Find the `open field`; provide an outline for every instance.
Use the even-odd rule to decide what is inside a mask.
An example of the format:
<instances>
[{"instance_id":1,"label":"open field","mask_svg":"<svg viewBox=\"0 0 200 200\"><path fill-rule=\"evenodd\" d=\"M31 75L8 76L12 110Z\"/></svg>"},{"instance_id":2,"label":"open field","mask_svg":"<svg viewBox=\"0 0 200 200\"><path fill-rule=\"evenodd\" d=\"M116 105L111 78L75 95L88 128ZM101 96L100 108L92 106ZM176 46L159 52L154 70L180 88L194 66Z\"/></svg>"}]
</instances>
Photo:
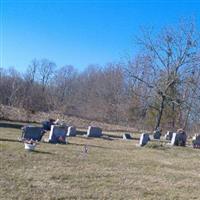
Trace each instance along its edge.
<instances>
[{"instance_id":1,"label":"open field","mask_svg":"<svg viewBox=\"0 0 200 200\"><path fill-rule=\"evenodd\" d=\"M78 199L153 199L166 200L179 199L183 200L200 199L200 150L186 147L169 147L161 145L151 145L141 148L136 146L138 140L124 141L118 137L96 139L84 138L82 135L74 138L69 138L69 144L65 145L56 145L44 143L40 143L37 147L37 151L33 152L28 152L24 150L24 145L16 140L21 135L21 130L16 127L10 128L0 127L0 199L18 199L22 200L27 199L46 199L44 200ZM84 144L87 144L89 150L87 154L83 153Z\"/></svg>"}]
</instances>

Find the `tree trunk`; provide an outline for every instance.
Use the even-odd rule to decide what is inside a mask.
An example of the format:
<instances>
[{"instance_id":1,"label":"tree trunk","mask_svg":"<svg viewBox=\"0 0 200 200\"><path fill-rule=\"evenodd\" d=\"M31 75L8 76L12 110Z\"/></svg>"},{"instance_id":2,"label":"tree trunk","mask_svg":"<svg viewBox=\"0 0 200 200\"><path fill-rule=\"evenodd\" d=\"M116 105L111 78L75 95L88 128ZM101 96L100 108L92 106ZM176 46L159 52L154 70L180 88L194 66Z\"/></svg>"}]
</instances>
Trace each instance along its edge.
<instances>
[{"instance_id":1,"label":"tree trunk","mask_svg":"<svg viewBox=\"0 0 200 200\"><path fill-rule=\"evenodd\" d=\"M183 129L185 130L187 128L189 116L190 114L191 108L189 106L186 116L186 118L183 125Z\"/></svg>"},{"instance_id":2,"label":"tree trunk","mask_svg":"<svg viewBox=\"0 0 200 200\"><path fill-rule=\"evenodd\" d=\"M163 112L165 99L165 96L162 95L162 99L160 103L160 106L157 118L156 122L155 131L160 125L160 124Z\"/></svg>"},{"instance_id":3,"label":"tree trunk","mask_svg":"<svg viewBox=\"0 0 200 200\"><path fill-rule=\"evenodd\" d=\"M172 125L173 131L175 128L176 116L175 109L175 105L172 101Z\"/></svg>"}]
</instances>

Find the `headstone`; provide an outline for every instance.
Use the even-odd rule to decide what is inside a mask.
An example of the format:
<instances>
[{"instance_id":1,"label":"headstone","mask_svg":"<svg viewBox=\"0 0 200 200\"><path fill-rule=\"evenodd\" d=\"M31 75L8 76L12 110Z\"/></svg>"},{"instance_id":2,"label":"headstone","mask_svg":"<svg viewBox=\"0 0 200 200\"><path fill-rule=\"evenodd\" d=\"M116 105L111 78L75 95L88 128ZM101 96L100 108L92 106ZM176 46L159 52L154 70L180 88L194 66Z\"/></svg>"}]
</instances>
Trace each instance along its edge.
<instances>
[{"instance_id":1,"label":"headstone","mask_svg":"<svg viewBox=\"0 0 200 200\"><path fill-rule=\"evenodd\" d=\"M169 131L165 134L164 138L167 140L170 140L171 141L173 133L174 132Z\"/></svg>"},{"instance_id":2,"label":"headstone","mask_svg":"<svg viewBox=\"0 0 200 200\"><path fill-rule=\"evenodd\" d=\"M161 134L160 130L156 130L155 132L154 130L153 137L155 139L160 139L161 135Z\"/></svg>"},{"instance_id":3,"label":"headstone","mask_svg":"<svg viewBox=\"0 0 200 200\"><path fill-rule=\"evenodd\" d=\"M42 127L30 126L24 126L22 129L22 134L21 139L24 140L31 140L31 139L35 141L38 140L36 141L40 141L45 132L43 128Z\"/></svg>"},{"instance_id":4,"label":"headstone","mask_svg":"<svg viewBox=\"0 0 200 200\"><path fill-rule=\"evenodd\" d=\"M195 134L195 136L193 138L192 142L193 148L200 148L200 134Z\"/></svg>"},{"instance_id":5,"label":"headstone","mask_svg":"<svg viewBox=\"0 0 200 200\"><path fill-rule=\"evenodd\" d=\"M56 144L57 143L66 144L66 138L67 130L67 126L63 126L53 125L51 127L49 138L49 142L52 143Z\"/></svg>"},{"instance_id":6,"label":"headstone","mask_svg":"<svg viewBox=\"0 0 200 200\"><path fill-rule=\"evenodd\" d=\"M76 136L76 128L72 126L70 126L68 127L67 136Z\"/></svg>"},{"instance_id":7,"label":"headstone","mask_svg":"<svg viewBox=\"0 0 200 200\"><path fill-rule=\"evenodd\" d=\"M98 127L95 127L89 126L87 132L87 137L101 137L102 135L102 129Z\"/></svg>"},{"instance_id":8,"label":"headstone","mask_svg":"<svg viewBox=\"0 0 200 200\"><path fill-rule=\"evenodd\" d=\"M178 133L173 133L173 135L171 141L171 145L176 146L185 146L186 144L187 137L186 133L182 130L178 130Z\"/></svg>"},{"instance_id":9,"label":"headstone","mask_svg":"<svg viewBox=\"0 0 200 200\"><path fill-rule=\"evenodd\" d=\"M55 125L59 125L60 121L59 119L56 119L54 122Z\"/></svg>"},{"instance_id":10,"label":"headstone","mask_svg":"<svg viewBox=\"0 0 200 200\"><path fill-rule=\"evenodd\" d=\"M150 135L146 133L142 133L140 137L139 145L142 146L146 145L150 139L149 136Z\"/></svg>"},{"instance_id":11,"label":"headstone","mask_svg":"<svg viewBox=\"0 0 200 200\"><path fill-rule=\"evenodd\" d=\"M50 131L51 127L51 125L54 125L55 124L55 120L54 119L50 119L48 120L42 122L42 123L44 130Z\"/></svg>"},{"instance_id":12,"label":"headstone","mask_svg":"<svg viewBox=\"0 0 200 200\"><path fill-rule=\"evenodd\" d=\"M128 133L124 133L123 136L123 140L126 140L131 139L131 135Z\"/></svg>"},{"instance_id":13,"label":"headstone","mask_svg":"<svg viewBox=\"0 0 200 200\"><path fill-rule=\"evenodd\" d=\"M177 133L174 132L172 135L171 144L173 146L177 146L178 144L178 143L177 139L178 141L177 137Z\"/></svg>"}]
</instances>

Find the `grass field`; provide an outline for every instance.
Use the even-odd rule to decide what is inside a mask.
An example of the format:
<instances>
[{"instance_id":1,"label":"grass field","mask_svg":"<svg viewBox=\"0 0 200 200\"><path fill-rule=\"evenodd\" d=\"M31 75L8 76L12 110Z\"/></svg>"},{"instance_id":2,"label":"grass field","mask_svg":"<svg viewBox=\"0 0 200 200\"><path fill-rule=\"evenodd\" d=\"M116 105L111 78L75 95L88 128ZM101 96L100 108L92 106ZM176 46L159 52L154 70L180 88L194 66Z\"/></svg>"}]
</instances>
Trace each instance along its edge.
<instances>
[{"instance_id":1,"label":"grass field","mask_svg":"<svg viewBox=\"0 0 200 200\"><path fill-rule=\"evenodd\" d=\"M145 147L136 147L138 140L124 141L117 137L110 140L106 137L99 139L92 139L81 136L68 139L69 144L65 145L56 145L45 143L40 143L35 152L29 152L24 150L23 143L19 143L17 140L21 133L19 128L0 128L0 200L9 199L27 200L34 199L46 200L83 199L151 199L168 200L173 199L180 200L200 199L200 150L186 147L175 147L171 148L164 145L151 144ZM84 144L88 144L88 154L83 153Z\"/></svg>"}]
</instances>

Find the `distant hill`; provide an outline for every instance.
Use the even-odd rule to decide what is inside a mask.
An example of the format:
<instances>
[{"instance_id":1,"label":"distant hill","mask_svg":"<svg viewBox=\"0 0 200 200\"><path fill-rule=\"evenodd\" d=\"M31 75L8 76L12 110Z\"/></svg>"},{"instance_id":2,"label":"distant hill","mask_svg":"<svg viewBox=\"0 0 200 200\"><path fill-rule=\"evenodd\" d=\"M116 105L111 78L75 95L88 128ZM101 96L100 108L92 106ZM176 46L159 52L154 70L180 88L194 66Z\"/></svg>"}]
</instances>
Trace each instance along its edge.
<instances>
[{"instance_id":1,"label":"distant hill","mask_svg":"<svg viewBox=\"0 0 200 200\"><path fill-rule=\"evenodd\" d=\"M41 123L41 122L50 118L58 119L62 120L68 124L68 125L72 125L77 127L80 128L86 128L90 125L94 126L98 126L104 130L111 131L128 131L133 132L137 131L137 129L133 127L127 126L123 126L110 124L102 122L95 121L72 116L68 116L56 111L52 112L40 112L32 113L25 110L25 109L8 106L0 105L0 119L3 120L17 121L22 122L31 123Z\"/></svg>"}]
</instances>

